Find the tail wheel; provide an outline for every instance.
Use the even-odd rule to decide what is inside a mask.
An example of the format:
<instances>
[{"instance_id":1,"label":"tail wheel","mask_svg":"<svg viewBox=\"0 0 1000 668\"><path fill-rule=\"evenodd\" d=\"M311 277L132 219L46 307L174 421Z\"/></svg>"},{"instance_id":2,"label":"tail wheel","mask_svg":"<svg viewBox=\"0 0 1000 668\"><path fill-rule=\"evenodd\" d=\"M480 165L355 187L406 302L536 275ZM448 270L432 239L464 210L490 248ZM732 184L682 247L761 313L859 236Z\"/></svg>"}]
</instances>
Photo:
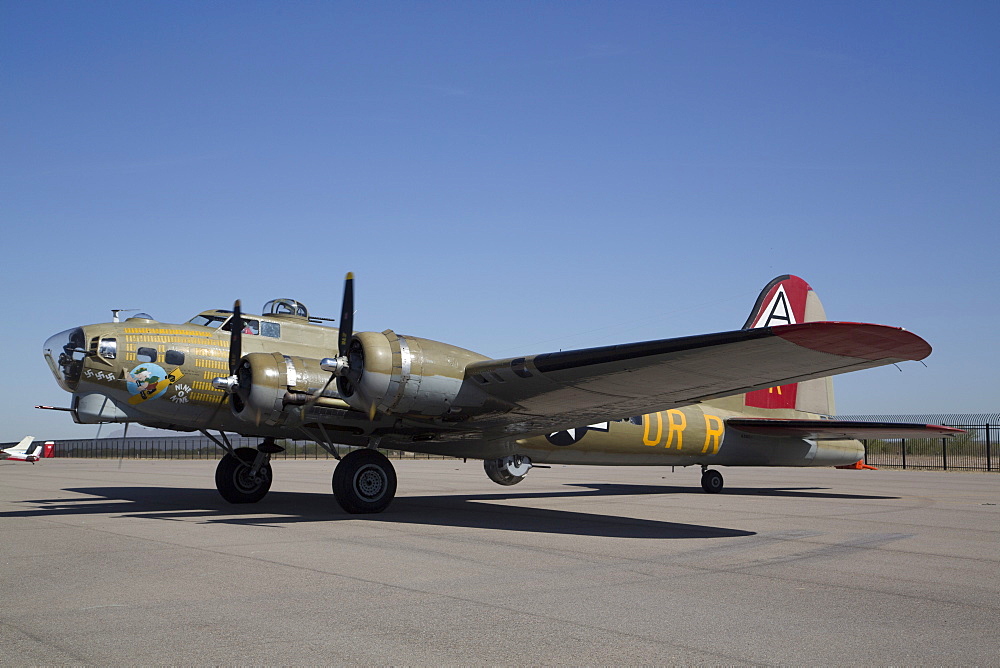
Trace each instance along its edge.
<instances>
[{"instance_id":1,"label":"tail wheel","mask_svg":"<svg viewBox=\"0 0 1000 668\"><path fill-rule=\"evenodd\" d=\"M724 483L723 476L718 471L712 470L706 470L703 474L701 480L701 484L705 492L710 493L718 493L723 489Z\"/></svg>"},{"instance_id":2,"label":"tail wheel","mask_svg":"<svg viewBox=\"0 0 1000 668\"><path fill-rule=\"evenodd\" d=\"M215 478L218 491L225 500L231 503L255 503L262 499L269 491L272 481L272 470L269 462L265 461L259 468L255 476L251 476L252 467L259 451L252 448L238 448L232 453L227 453L220 461L217 467Z\"/></svg>"},{"instance_id":3,"label":"tail wheel","mask_svg":"<svg viewBox=\"0 0 1000 668\"><path fill-rule=\"evenodd\" d=\"M396 492L397 482L395 471L390 461L378 451L370 449L352 451L340 461L334 471L332 483L333 492L338 503L348 513L361 514L382 512L390 505Z\"/></svg>"}]
</instances>

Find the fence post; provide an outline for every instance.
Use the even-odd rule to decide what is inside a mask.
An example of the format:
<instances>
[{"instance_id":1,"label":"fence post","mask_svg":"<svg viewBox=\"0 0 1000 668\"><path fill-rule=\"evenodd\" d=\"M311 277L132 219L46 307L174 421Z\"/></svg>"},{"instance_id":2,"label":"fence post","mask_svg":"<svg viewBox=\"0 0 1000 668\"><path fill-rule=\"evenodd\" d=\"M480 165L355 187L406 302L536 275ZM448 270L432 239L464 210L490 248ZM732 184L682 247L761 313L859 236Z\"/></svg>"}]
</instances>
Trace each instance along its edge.
<instances>
[{"instance_id":1,"label":"fence post","mask_svg":"<svg viewBox=\"0 0 1000 668\"><path fill-rule=\"evenodd\" d=\"M901 440L902 463L902 467L905 471L906 467L906 438L902 439Z\"/></svg>"},{"instance_id":2,"label":"fence post","mask_svg":"<svg viewBox=\"0 0 1000 668\"><path fill-rule=\"evenodd\" d=\"M947 447L946 438L942 438L942 452L943 470L947 471Z\"/></svg>"},{"instance_id":3,"label":"fence post","mask_svg":"<svg viewBox=\"0 0 1000 668\"><path fill-rule=\"evenodd\" d=\"M988 423L985 428L986 434L986 447L987 469L988 473L992 471L991 458L991 427Z\"/></svg>"}]
</instances>

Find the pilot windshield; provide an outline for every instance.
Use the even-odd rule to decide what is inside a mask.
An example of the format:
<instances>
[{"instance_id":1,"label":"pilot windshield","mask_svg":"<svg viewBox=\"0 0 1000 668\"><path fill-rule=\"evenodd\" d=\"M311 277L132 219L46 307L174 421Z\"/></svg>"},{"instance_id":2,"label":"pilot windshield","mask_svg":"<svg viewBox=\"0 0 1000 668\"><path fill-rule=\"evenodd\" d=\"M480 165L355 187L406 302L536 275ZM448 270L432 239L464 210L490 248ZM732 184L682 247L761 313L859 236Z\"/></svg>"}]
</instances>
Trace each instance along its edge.
<instances>
[{"instance_id":1,"label":"pilot windshield","mask_svg":"<svg viewBox=\"0 0 1000 668\"><path fill-rule=\"evenodd\" d=\"M218 329L228 318L228 316L222 316L206 314L199 314L187 322L190 324L202 326Z\"/></svg>"}]
</instances>

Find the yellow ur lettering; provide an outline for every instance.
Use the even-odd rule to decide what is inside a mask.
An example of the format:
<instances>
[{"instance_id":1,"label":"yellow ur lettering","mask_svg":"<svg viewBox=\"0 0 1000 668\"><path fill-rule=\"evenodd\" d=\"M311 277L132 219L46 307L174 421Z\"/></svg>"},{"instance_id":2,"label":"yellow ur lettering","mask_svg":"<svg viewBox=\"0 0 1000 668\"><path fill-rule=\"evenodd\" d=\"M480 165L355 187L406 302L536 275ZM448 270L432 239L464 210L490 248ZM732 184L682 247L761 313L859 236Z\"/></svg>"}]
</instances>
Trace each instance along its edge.
<instances>
[{"instance_id":1,"label":"yellow ur lettering","mask_svg":"<svg viewBox=\"0 0 1000 668\"><path fill-rule=\"evenodd\" d=\"M683 433L687 426L686 416L681 410L671 409L666 411L667 423L667 433L665 447L670 448L676 444L676 449L681 450L683 445ZM661 445L664 428L662 411L653 414L645 415L643 422L643 444L649 446Z\"/></svg>"}]
</instances>

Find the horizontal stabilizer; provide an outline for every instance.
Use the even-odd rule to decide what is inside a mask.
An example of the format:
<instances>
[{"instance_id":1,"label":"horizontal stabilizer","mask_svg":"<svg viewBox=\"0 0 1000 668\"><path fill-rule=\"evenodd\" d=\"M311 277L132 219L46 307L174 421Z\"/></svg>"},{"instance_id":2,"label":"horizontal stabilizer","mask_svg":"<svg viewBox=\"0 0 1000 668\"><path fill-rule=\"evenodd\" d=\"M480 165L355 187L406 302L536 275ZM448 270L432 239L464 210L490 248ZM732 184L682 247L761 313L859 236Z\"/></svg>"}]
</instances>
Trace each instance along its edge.
<instances>
[{"instance_id":1,"label":"horizontal stabilizer","mask_svg":"<svg viewBox=\"0 0 1000 668\"><path fill-rule=\"evenodd\" d=\"M937 425L830 420L813 420L750 418L733 418L726 421L728 427L756 435L810 439L814 440L920 438L952 437L966 432L960 429Z\"/></svg>"}]
</instances>

